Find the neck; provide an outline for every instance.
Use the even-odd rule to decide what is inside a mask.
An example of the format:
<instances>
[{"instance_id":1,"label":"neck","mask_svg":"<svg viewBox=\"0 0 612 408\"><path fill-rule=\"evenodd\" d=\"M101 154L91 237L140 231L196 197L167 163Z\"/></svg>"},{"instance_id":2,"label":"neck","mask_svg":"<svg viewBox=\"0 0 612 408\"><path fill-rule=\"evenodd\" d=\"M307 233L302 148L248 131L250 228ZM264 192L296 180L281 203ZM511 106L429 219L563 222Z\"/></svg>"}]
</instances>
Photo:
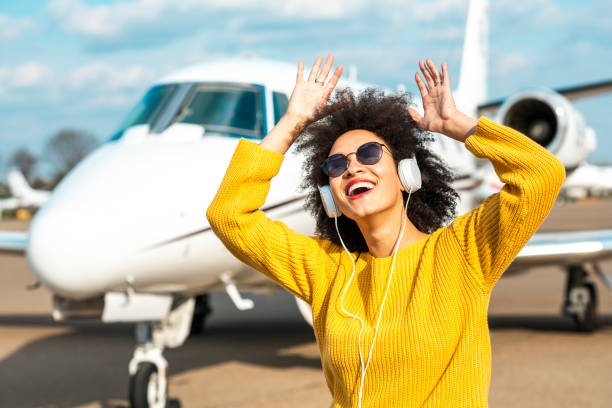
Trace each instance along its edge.
<instances>
[{"instance_id":1,"label":"neck","mask_svg":"<svg viewBox=\"0 0 612 408\"><path fill-rule=\"evenodd\" d=\"M370 254L377 258L387 257L392 255L403 225L402 213L404 209L402 202L400 200L399 207L395 206L386 212L373 215L367 217L356 221L367 244ZM406 225L403 236L401 238L398 251L428 235L418 230L410 220L406 217Z\"/></svg>"}]
</instances>

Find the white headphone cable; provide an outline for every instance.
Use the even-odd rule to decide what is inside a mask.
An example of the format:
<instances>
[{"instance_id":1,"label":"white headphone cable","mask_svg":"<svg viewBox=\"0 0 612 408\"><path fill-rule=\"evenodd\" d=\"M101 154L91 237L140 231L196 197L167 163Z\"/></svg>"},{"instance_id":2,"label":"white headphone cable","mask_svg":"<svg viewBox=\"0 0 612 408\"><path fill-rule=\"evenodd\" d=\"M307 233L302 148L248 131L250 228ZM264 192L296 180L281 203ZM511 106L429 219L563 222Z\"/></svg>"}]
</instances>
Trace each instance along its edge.
<instances>
[{"instance_id":1,"label":"white headphone cable","mask_svg":"<svg viewBox=\"0 0 612 408\"><path fill-rule=\"evenodd\" d=\"M358 407L361 408L362 394L365 378L372 354L379 326L384 306L390 286L394 270L396 256L398 251L400 241L403 236L407 222L407 215L406 213L412 190L409 190L408 197L402 215L403 223L402 228L395 245L391 269L386 289L381 304L374 334L371 346L366 364L364 365L363 357L361 349L361 335L363 330L364 324L362 319L346 310L343 305L344 298L347 290L354 276L356 267L352 256L346 247L340 235L337 223L337 217L334 217L337 233L343 247L351 260L353 266L353 270L350 278L344 289L341 299L341 308L343 312L359 321L361 325L358 340L358 345L361 368L361 379L358 397Z\"/></svg>"}]
</instances>

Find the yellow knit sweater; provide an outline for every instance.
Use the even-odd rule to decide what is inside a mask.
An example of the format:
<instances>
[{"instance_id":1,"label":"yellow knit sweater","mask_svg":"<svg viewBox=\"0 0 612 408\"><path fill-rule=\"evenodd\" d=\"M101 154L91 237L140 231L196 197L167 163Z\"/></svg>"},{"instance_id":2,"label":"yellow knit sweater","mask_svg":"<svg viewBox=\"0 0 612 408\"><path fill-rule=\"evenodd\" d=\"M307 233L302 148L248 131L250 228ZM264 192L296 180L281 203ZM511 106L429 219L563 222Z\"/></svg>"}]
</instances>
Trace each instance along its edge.
<instances>
[{"instance_id":1,"label":"yellow knit sweater","mask_svg":"<svg viewBox=\"0 0 612 408\"><path fill-rule=\"evenodd\" d=\"M564 179L564 167L554 156L522 134L482 117L475 132L464 144L477 157L490 159L505 186L501 192L490 197L479 207L423 239L400 250L397 255L395 270L365 381L362 403L363 407L486 407L490 380L491 358L487 311L492 286L549 213ZM357 403L361 375L358 348L359 321L341 312L340 299L352 271L352 264L343 248L321 238L298 234L277 221L271 221L258 209L264 204L271 178L277 174L284 156L242 139L238 145L221 186L206 215L214 231L234 255L312 305L315 331L325 377L333 398L333 407L355 407ZM346 293L344 304L346 310L362 318L365 324L361 339L363 356L367 359L380 306L390 271L392 257L376 258L368 253L352 253L356 263L356 275Z\"/></svg>"}]
</instances>

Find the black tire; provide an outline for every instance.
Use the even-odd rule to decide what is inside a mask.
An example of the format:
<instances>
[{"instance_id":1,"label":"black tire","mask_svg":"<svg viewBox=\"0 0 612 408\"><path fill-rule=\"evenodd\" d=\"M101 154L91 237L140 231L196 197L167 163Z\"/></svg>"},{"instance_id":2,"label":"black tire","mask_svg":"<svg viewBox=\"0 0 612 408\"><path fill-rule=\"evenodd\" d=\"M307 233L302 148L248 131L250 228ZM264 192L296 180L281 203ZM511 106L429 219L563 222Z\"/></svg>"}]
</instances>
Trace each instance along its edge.
<instances>
[{"instance_id":1,"label":"black tire","mask_svg":"<svg viewBox=\"0 0 612 408\"><path fill-rule=\"evenodd\" d=\"M195 305L190 331L190 335L199 335L204 333L206 328L206 321L212 310L210 306L209 294L203 294L195 297Z\"/></svg>"},{"instance_id":2,"label":"black tire","mask_svg":"<svg viewBox=\"0 0 612 408\"><path fill-rule=\"evenodd\" d=\"M583 319L579 319L578 316L573 316L574 321L575 325L577 331L584 332L592 332L598 328L597 313L597 297L596 290L593 284L589 282L584 284L584 287L588 290L589 294L589 303L588 301L584 317Z\"/></svg>"},{"instance_id":3,"label":"black tire","mask_svg":"<svg viewBox=\"0 0 612 408\"><path fill-rule=\"evenodd\" d=\"M129 399L131 408L150 408L149 391L150 382L157 376L157 368L153 363L139 363L136 374L130 377L129 390Z\"/></svg>"},{"instance_id":4,"label":"black tire","mask_svg":"<svg viewBox=\"0 0 612 408\"><path fill-rule=\"evenodd\" d=\"M181 408L182 406L180 400L176 399L168 399L167 403L166 404L166 408Z\"/></svg>"}]
</instances>

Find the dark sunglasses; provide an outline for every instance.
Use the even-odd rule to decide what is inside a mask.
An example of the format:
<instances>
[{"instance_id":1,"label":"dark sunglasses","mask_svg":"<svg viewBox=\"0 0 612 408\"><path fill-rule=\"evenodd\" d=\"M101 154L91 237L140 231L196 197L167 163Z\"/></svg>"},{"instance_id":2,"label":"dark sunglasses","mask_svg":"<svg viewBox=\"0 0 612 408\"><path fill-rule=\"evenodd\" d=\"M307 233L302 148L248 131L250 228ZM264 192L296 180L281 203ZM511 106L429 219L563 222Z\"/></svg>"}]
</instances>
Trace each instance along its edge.
<instances>
[{"instance_id":1,"label":"dark sunglasses","mask_svg":"<svg viewBox=\"0 0 612 408\"><path fill-rule=\"evenodd\" d=\"M367 142L359 147L356 152L350 153L347 155L341 154L335 154L329 157L322 163L321 167L323 172L330 177L337 177L343 174L348 169L349 163L348 155L354 154L355 154L358 161L363 164L368 165L372 165L377 163L381 159L384 145L390 152L389 148L384 144L376 142Z\"/></svg>"}]
</instances>

